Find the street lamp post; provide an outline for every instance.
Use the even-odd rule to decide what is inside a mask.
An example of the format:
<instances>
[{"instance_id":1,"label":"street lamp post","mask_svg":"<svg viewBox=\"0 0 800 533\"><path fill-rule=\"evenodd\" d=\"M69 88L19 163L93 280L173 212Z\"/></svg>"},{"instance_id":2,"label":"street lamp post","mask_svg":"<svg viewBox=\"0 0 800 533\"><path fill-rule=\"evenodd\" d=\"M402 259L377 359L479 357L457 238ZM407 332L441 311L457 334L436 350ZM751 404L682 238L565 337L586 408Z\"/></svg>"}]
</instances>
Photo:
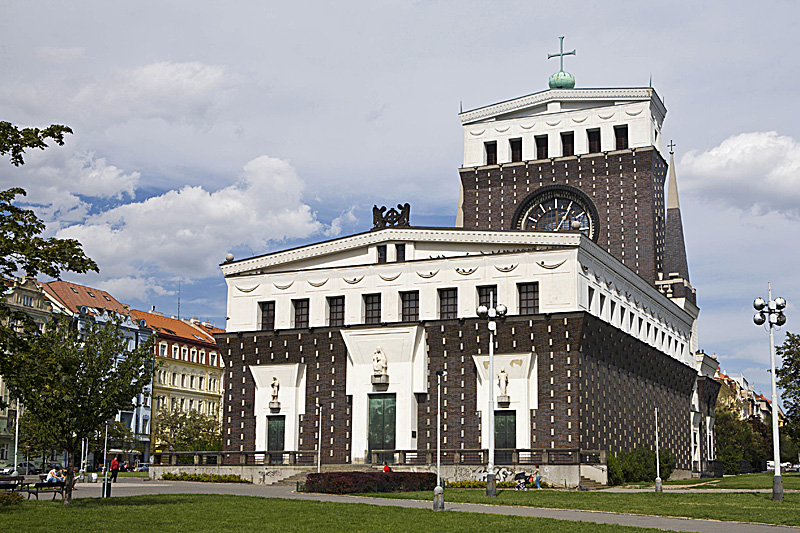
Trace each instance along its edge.
<instances>
[{"instance_id":1,"label":"street lamp post","mask_svg":"<svg viewBox=\"0 0 800 533\"><path fill-rule=\"evenodd\" d=\"M14 467L12 475L17 477L18 473L17 469L18 467L18 455L19 437L19 433L20 413L21 407L19 397L16 401L15 436L14 463Z\"/></svg>"},{"instance_id":2,"label":"street lamp post","mask_svg":"<svg viewBox=\"0 0 800 533\"><path fill-rule=\"evenodd\" d=\"M494 469L494 389L493 385L494 377L494 335L496 331L496 320L501 319L507 314L507 307L502 304L494 305L494 294L490 292L490 299L489 306L481 305L477 308L477 314L480 318L488 319L489 341L489 376L488 380L489 394L487 414L487 433L488 459L486 485L486 495L490 497L496 497L496 479Z\"/></svg>"},{"instance_id":3,"label":"street lamp post","mask_svg":"<svg viewBox=\"0 0 800 533\"><path fill-rule=\"evenodd\" d=\"M321 453L322 431L322 427L323 423L322 418L322 404L317 402L319 427L318 434L318 442L317 473L321 473Z\"/></svg>"},{"instance_id":4,"label":"street lamp post","mask_svg":"<svg viewBox=\"0 0 800 533\"><path fill-rule=\"evenodd\" d=\"M662 480L660 476L660 461L659 444L658 421L658 411L655 407L655 440L656 462L656 471L657 475L655 481L655 492L663 492Z\"/></svg>"},{"instance_id":5,"label":"street lamp post","mask_svg":"<svg viewBox=\"0 0 800 533\"><path fill-rule=\"evenodd\" d=\"M446 371L441 370L436 371L437 379L437 485L434 490L434 510L444 510L444 502L443 489L441 485L441 477L440 473L441 463L441 383L442 377L447 375Z\"/></svg>"},{"instance_id":6,"label":"street lamp post","mask_svg":"<svg viewBox=\"0 0 800 533\"><path fill-rule=\"evenodd\" d=\"M773 501L780 501L784 500L782 479L780 469L779 429L778 414L778 401L776 381L775 356L775 349L773 327L782 326L787 322L783 311L786 306L786 299L779 297L773 300L772 295L771 283L768 283L768 302L761 297L754 299L754 308L758 311L754 316L753 320L756 325L761 325L768 323L769 327L772 397L772 409L774 461L773 494Z\"/></svg>"}]
</instances>

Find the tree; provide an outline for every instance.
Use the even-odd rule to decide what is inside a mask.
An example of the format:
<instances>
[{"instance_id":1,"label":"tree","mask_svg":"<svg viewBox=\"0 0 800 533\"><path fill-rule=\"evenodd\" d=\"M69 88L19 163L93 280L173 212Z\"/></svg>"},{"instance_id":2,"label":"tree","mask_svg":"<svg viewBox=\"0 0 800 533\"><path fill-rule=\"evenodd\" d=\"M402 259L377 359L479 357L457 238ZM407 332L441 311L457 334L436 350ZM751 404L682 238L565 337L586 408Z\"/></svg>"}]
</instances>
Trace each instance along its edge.
<instances>
[{"instance_id":1,"label":"tree","mask_svg":"<svg viewBox=\"0 0 800 533\"><path fill-rule=\"evenodd\" d=\"M153 356L150 352L152 342L144 343L128 352L128 340L113 321L98 325L88 321L80 333L71 320L56 320L43 332L24 337L17 345L18 349L14 356L0 359L0 372L5 376L8 389L12 395L21 399L27 411L38 427L41 438L65 451L67 456L67 488L64 503L71 504L75 461L83 440L92 437L121 410L133 408L133 400L151 381L154 370Z\"/></svg>"},{"instance_id":2,"label":"tree","mask_svg":"<svg viewBox=\"0 0 800 533\"><path fill-rule=\"evenodd\" d=\"M23 155L26 149L36 148L42 150L48 146L44 140L51 139L58 145L64 145L64 135L73 133L72 129L63 125L52 125L44 129L34 128L25 128L21 129L8 122L0 121L0 156L10 155L10 162L17 167L24 164Z\"/></svg>"},{"instance_id":3,"label":"tree","mask_svg":"<svg viewBox=\"0 0 800 533\"><path fill-rule=\"evenodd\" d=\"M782 365L775 371L778 379L778 387L783 390L782 398L786 416L786 422L784 428L787 435L793 440L796 445L800 445L800 334L793 334L787 331L784 343L776 348L776 353L782 360Z\"/></svg>"},{"instance_id":4,"label":"tree","mask_svg":"<svg viewBox=\"0 0 800 533\"><path fill-rule=\"evenodd\" d=\"M194 410L187 411L189 412L161 410L156 416L155 423L156 441L176 451L202 451L221 450L222 441L218 419L214 416L200 413Z\"/></svg>"},{"instance_id":5,"label":"tree","mask_svg":"<svg viewBox=\"0 0 800 533\"><path fill-rule=\"evenodd\" d=\"M97 264L85 255L79 242L71 239L45 238L41 236L45 229L45 224L33 211L13 205L17 196L26 194L21 187L0 191L0 276L9 277L21 271L32 278L41 273L54 278L59 278L62 271L81 273L89 271L99 272ZM47 145L45 139L52 139L57 145L63 145L63 135L73 132L70 128L60 125L52 125L42 130L35 128L19 128L7 122L0 121L0 156L10 155L10 162L17 167L24 163L23 156L26 149L44 149ZM31 318L24 313L11 311L5 304L4 300L0 298L0 361L17 352L22 336L33 334L36 328ZM0 408L5 405L0 398Z\"/></svg>"}]
</instances>

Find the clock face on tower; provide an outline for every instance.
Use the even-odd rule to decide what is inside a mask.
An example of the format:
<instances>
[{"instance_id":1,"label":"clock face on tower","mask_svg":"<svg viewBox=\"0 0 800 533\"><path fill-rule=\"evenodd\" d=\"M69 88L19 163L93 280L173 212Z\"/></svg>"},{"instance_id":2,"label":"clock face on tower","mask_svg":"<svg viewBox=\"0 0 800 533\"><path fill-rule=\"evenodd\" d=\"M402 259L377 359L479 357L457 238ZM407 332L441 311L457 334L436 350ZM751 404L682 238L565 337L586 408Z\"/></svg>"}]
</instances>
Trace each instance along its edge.
<instances>
[{"instance_id":1,"label":"clock face on tower","mask_svg":"<svg viewBox=\"0 0 800 533\"><path fill-rule=\"evenodd\" d=\"M556 185L540 188L525 199L516 212L514 228L522 230L535 231L572 231L579 230L593 240L597 239L598 218L597 211L591 199L584 193L577 188L561 185Z\"/></svg>"}]
</instances>

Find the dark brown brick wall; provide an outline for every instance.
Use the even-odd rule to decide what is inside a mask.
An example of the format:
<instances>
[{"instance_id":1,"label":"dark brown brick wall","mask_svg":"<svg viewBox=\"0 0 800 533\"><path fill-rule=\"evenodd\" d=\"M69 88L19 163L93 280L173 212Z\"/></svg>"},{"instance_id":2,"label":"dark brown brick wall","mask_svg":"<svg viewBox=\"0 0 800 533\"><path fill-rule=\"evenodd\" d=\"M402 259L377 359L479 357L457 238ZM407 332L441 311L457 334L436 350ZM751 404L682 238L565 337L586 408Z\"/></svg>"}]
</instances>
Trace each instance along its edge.
<instances>
[{"instance_id":1,"label":"dark brown brick wall","mask_svg":"<svg viewBox=\"0 0 800 533\"><path fill-rule=\"evenodd\" d=\"M534 352L538 355L538 409L530 411L531 443L517 441L517 448L567 448L627 450L640 445L649 446L654 439L653 407L659 407L662 446L668 447L677 455L679 468L689 468L689 414L695 371L590 315L581 312L528 316L513 316L498 324L495 353ZM307 367L307 412L301 421L301 450L313 450L317 428L313 405L318 397L325 400L326 411L323 432L327 440L324 463L344 463L350 460L350 399L345 395L346 349L337 327L316 329L219 335L217 339L226 363L223 429L224 450L253 450L255 439L255 420L253 415L254 385L248 364L306 363ZM486 408L477 404L477 374L472 355L488 353L488 331L485 321L471 319L425 322L428 347L428 394L418 394L418 450L436 449L436 370L447 369L448 375L443 382L443 415L445 448L481 449L479 412Z\"/></svg>"},{"instance_id":2,"label":"dark brown brick wall","mask_svg":"<svg viewBox=\"0 0 800 533\"><path fill-rule=\"evenodd\" d=\"M665 237L664 220L664 183L667 166L660 154L651 147L586 155L461 169L460 173L464 194L464 226L470 228L500 230L514 229L516 208L540 187L557 184L573 186L581 190L591 198L598 210L599 220L597 243L647 281L654 283L662 266Z\"/></svg>"}]
</instances>

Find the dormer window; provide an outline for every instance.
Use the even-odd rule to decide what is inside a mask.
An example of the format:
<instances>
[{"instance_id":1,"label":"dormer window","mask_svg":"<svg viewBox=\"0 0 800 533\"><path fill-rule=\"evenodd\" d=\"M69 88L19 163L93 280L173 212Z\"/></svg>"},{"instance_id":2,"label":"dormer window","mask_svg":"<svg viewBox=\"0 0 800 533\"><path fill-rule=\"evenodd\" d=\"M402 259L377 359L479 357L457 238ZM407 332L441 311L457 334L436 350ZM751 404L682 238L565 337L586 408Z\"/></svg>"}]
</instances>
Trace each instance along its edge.
<instances>
[{"instance_id":1,"label":"dormer window","mask_svg":"<svg viewBox=\"0 0 800 533\"><path fill-rule=\"evenodd\" d=\"M485 151L485 157L486 165L493 165L497 164L497 143L493 141L484 143Z\"/></svg>"},{"instance_id":2,"label":"dormer window","mask_svg":"<svg viewBox=\"0 0 800 533\"><path fill-rule=\"evenodd\" d=\"M537 152L537 159L548 159L548 139L547 135L535 137L536 148Z\"/></svg>"},{"instance_id":3,"label":"dormer window","mask_svg":"<svg viewBox=\"0 0 800 533\"><path fill-rule=\"evenodd\" d=\"M76 294L78 294L78 292L74 287L70 287L71 290Z\"/></svg>"},{"instance_id":4,"label":"dormer window","mask_svg":"<svg viewBox=\"0 0 800 533\"><path fill-rule=\"evenodd\" d=\"M628 140L628 125L620 125L614 127L616 145L616 149L619 150L627 149L629 145Z\"/></svg>"},{"instance_id":5,"label":"dormer window","mask_svg":"<svg viewBox=\"0 0 800 533\"><path fill-rule=\"evenodd\" d=\"M94 294L90 291L87 291L88 295L93 298L95 298Z\"/></svg>"},{"instance_id":6,"label":"dormer window","mask_svg":"<svg viewBox=\"0 0 800 533\"><path fill-rule=\"evenodd\" d=\"M105 300L110 302L111 300L107 295L103 295L103 296L105 299Z\"/></svg>"},{"instance_id":7,"label":"dormer window","mask_svg":"<svg viewBox=\"0 0 800 533\"><path fill-rule=\"evenodd\" d=\"M522 139L512 139L508 141L511 154L511 162L522 162Z\"/></svg>"}]
</instances>

